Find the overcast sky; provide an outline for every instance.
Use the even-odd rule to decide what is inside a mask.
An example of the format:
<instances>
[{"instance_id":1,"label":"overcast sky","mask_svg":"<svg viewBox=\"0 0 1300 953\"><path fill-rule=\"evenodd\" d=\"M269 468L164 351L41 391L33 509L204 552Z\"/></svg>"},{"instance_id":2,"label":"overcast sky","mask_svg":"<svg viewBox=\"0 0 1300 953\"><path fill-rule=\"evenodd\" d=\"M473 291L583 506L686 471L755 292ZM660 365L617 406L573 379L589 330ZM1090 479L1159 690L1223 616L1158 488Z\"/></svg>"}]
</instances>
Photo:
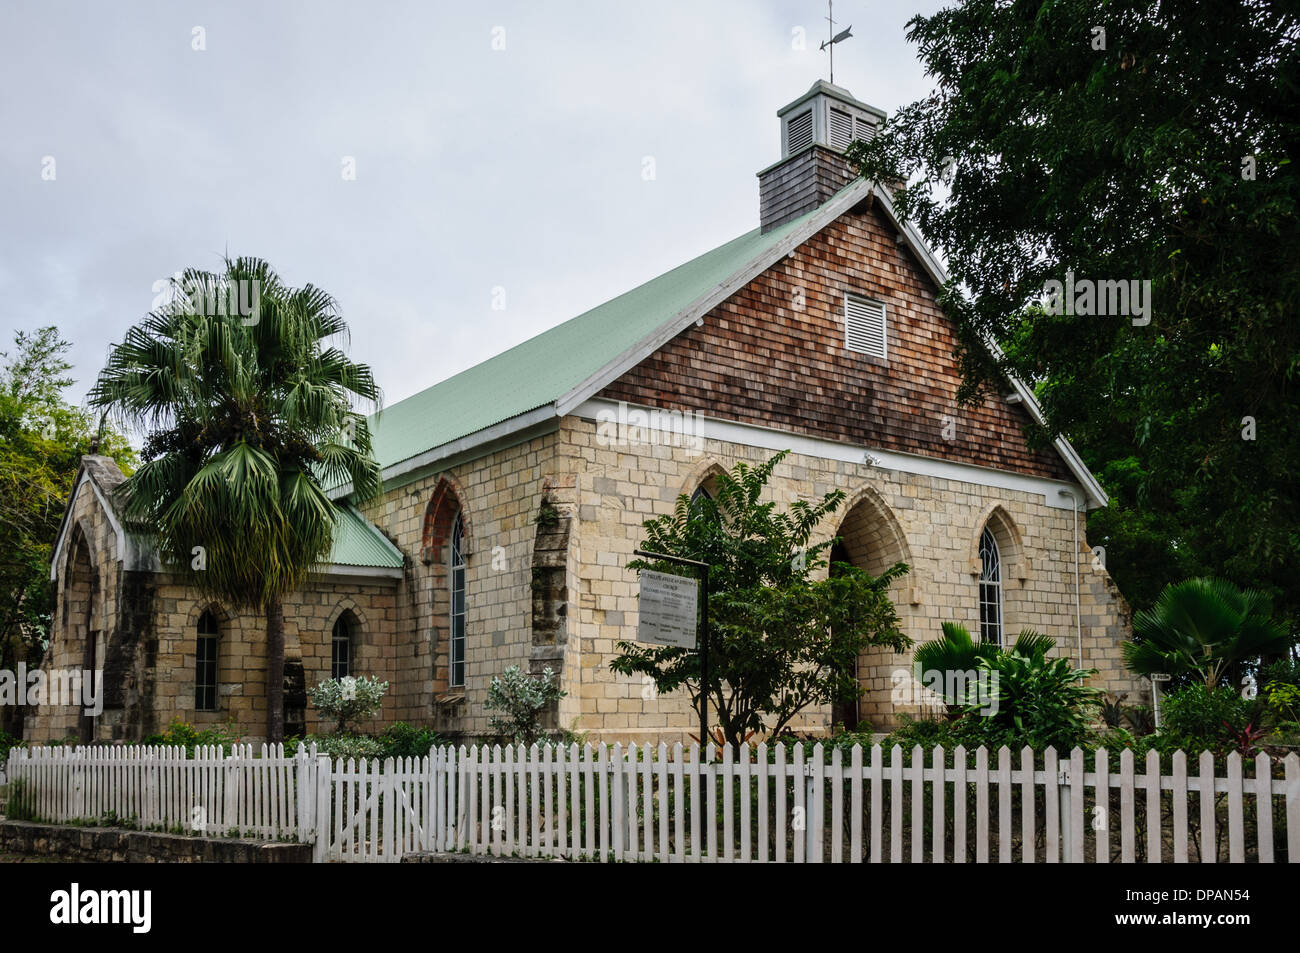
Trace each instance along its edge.
<instances>
[{"instance_id":1,"label":"overcast sky","mask_svg":"<svg viewBox=\"0 0 1300 953\"><path fill-rule=\"evenodd\" d=\"M75 400L81 401L109 349L152 306L155 282L185 267L218 269L223 254L265 257L290 284L316 283L337 298L352 329L351 354L371 367L391 404L757 226L757 171L779 158L777 110L826 75L824 0L599 2L163 2L3 2L0 24L0 350L7 350L15 331L55 323L74 345ZM837 47L835 82L889 112L931 90L904 31L908 18L942 4L836 0L835 20L855 35ZM355 180L344 179L345 156L355 162ZM497 288L504 289L504 310L492 309Z\"/></svg>"}]
</instances>

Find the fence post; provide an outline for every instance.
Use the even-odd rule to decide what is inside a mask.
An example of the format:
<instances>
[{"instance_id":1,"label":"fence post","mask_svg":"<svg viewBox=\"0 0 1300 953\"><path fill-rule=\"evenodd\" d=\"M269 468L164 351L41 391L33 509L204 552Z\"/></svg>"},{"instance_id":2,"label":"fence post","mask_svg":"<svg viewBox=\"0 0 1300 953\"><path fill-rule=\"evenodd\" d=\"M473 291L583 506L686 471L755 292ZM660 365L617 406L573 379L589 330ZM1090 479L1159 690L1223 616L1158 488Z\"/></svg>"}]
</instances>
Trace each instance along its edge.
<instances>
[{"instance_id":1,"label":"fence post","mask_svg":"<svg viewBox=\"0 0 1300 953\"><path fill-rule=\"evenodd\" d=\"M317 755L314 772L315 778L315 809L314 814L315 840L313 850L313 862L327 862L330 845L330 832L332 781L332 763L327 755Z\"/></svg>"},{"instance_id":2,"label":"fence post","mask_svg":"<svg viewBox=\"0 0 1300 953\"><path fill-rule=\"evenodd\" d=\"M1071 822L1071 770L1069 765L1058 762L1057 777L1057 789L1059 801L1058 822L1060 834L1060 862L1065 863L1071 862L1073 855L1073 826Z\"/></svg>"}]
</instances>

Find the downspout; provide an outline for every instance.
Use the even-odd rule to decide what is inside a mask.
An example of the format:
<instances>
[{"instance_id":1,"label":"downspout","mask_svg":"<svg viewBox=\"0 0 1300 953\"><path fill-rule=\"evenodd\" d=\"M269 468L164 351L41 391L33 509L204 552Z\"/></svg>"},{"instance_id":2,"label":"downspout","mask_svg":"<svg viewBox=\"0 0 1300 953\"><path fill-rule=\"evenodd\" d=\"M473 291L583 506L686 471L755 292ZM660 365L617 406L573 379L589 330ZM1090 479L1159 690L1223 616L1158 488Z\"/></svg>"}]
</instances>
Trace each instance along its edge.
<instances>
[{"instance_id":1,"label":"downspout","mask_svg":"<svg viewBox=\"0 0 1300 953\"><path fill-rule=\"evenodd\" d=\"M1072 509L1074 528L1074 564L1076 608L1076 630L1078 654L1078 669L1083 670L1083 651L1081 621L1080 592L1079 550L1078 539L1078 507L1079 499L1072 490L1060 489L1058 495L1071 497L1072 503Z\"/></svg>"}]
</instances>

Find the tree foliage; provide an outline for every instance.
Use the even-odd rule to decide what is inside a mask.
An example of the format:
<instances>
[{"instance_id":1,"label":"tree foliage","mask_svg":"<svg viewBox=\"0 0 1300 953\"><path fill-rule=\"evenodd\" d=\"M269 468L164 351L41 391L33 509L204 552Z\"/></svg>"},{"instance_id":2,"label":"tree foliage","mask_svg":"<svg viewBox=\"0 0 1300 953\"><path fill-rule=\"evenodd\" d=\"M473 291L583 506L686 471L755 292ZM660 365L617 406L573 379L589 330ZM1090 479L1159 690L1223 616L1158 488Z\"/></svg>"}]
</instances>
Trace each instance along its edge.
<instances>
[{"instance_id":1,"label":"tree foliage","mask_svg":"<svg viewBox=\"0 0 1300 953\"><path fill-rule=\"evenodd\" d=\"M188 269L176 283L175 296L129 330L123 342L113 347L91 395L92 404L147 432L142 465L119 489L126 525L153 538L163 562L205 594L231 607L255 608L266 612L268 647L268 739L279 740L283 733L283 599L329 556L339 507L325 492L329 486L351 484L353 499L364 500L379 492L379 468L372 455L368 421L352 409L353 400L377 403L380 397L369 367L352 361L332 340L347 335L347 327L331 296L313 285L291 288L261 259L228 259L221 274ZM255 298L251 313L212 303Z\"/></svg>"},{"instance_id":2,"label":"tree foliage","mask_svg":"<svg viewBox=\"0 0 1300 953\"><path fill-rule=\"evenodd\" d=\"M714 498L679 496L673 512L645 522L642 550L696 560L709 564L709 684L703 687L728 743L738 743L747 732L768 730L777 735L806 707L857 698L862 693L853 675L855 658L868 646L887 646L899 652L911 643L901 631L888 590L909 568L900 562L877 578L842 562L828 578L818 579L834 540L809 545L814 530L844 503L844 491L834 490L815 503L799 500L780 513L774 500L761 501L773 472L788 452L781 452L754 468L742 462L717 477ZM686 687L698 709L700 689L700 654L694 650L620 642L612 669L623 674L649 676L660 693ZM663 561L637 559L628 567L683 574L682 568Z\"/></svg>"},{"instance_id":3,"label":"tree foliage","mask_svg":"<svg viewBox=\"0 0 1300 953\"><path fill-rule=\"evenodd\" d=\"M32 332L17 331L10 351L0 353L0 505L0 523L4 528L4 542L0 549L0 668L12 669L17 659L26 656L30 664L37 662L49 636L52 591L48 580L52 547L76 477L81 456L90 453L97 437L93 419L86 412L66 402L62 393L73 383L66 355L71 345L60 337L55 326L44 326ZM100 434L98 452L113 457L128 473L137 457L123 436L109 427Z\"/></svg>"},{"instance_id":4,"label":"tree foliage","mask_svg":"<svg viewBox=\"0 0 1300 953\"><path fill-rule=\"evenodd\" d=\"M912 19L908 34L937 86L931 95L891 115L878 136L850 152L868 178L903 184L894 203L945 256L952 279L941 300L958 327L966 401L979 398L1010 372L1033 384L1048 421L1034 441L1067 432L1114 499L1090 519L1090 541L1106 546L1109 570L1134 605L1149 606L1169 579L1211 572L1270 590L1293 621L1300 609L1293 568L1300 563L1300 411L1296 378L1300 365L1299 230L1295 226L1300 188L1293 156L1300 120L1300 8L1277 0L1214 4L1133 0L963 0L935 14ZM1047 281L1065 282L1068 270L1077 280L1151 282L1149 324L1137 314L1051 314L1041 306Z\"/></svg>"},{"instance_id":5,"label":"tree foliage","mask_svg":"<svg viewBox=\"0 0 1300 953\"><path fill-rule=\"evenodd\" d=\"M1274 620L1271 600L1259 590L1244 590L1223 579L1192 578L1166 587L1152 608L1138 612L1133 621L1136 642L1123 645L1125 663L1137 674L1167 673L1173 675L1195 673L1211 689L1240 662L1287 653L1292 641L1286 628Z\"/></svg>"}]
</instances>

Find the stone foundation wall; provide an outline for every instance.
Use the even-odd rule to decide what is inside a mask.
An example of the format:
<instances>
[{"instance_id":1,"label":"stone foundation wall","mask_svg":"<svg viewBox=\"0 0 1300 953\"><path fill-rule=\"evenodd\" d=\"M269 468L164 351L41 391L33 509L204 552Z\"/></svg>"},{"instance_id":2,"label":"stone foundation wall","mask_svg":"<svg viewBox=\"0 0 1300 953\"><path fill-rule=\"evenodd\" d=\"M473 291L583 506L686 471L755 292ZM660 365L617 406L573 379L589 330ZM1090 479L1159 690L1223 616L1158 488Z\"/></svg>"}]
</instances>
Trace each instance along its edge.
<instances>
[{"instance_id":1,"label":"stone foundation wall","mask_svg":"<svg viewBox=\"0 0 1300 953\"><path fill-rule=\"evenodd\" d=\"M111 863L311 863L312 844L270 843L252 840L222 838L218 839L111 828L73 827L0 819L0 853L15 853L50 857L63 861Z\"/></svg>"}]
</instances>

